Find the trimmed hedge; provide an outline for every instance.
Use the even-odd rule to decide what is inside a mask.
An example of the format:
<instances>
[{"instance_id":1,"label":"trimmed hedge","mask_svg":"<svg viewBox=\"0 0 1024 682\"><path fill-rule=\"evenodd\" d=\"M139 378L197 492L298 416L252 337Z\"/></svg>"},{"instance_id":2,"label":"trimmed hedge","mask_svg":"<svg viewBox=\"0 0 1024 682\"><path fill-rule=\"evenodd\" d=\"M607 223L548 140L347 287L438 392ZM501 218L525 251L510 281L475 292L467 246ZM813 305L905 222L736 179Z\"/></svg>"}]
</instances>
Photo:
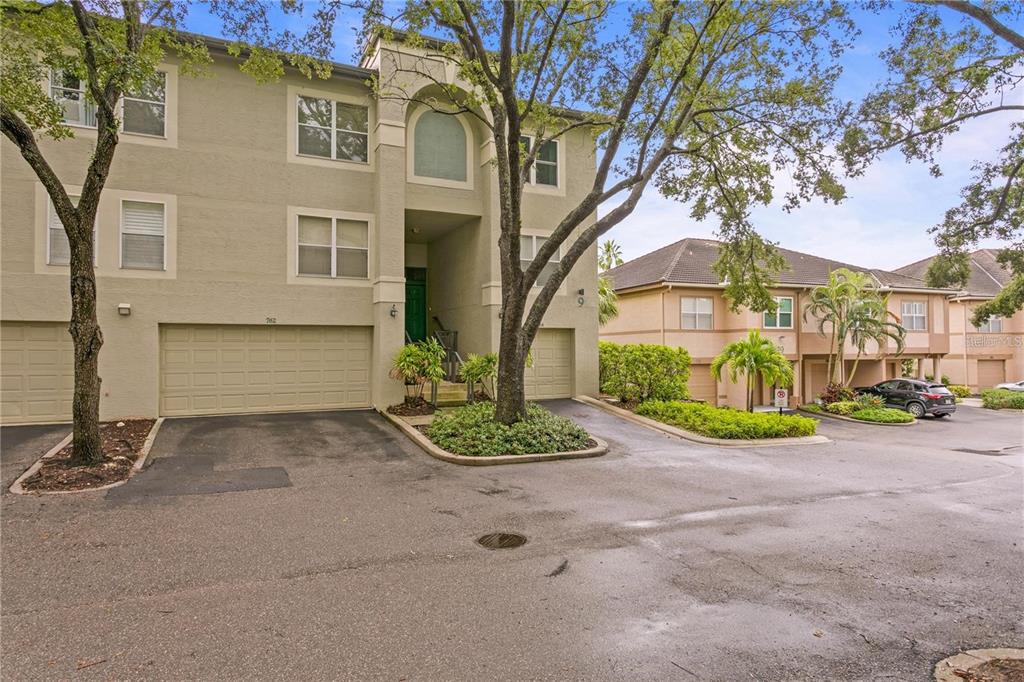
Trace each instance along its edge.
<instances>
[{"instance_id":1,"label":"trimmed hedge","mask_svg":"<svg viewBox=\"0 0 1024 682\"><path fill-rule=\"evenodd\" d=\"M1005 389L990 389L982 392L982 403L983 407L991 409L1024 409L1024 392L1012 391Z\"/></svg>"},{"instance_id":2,"label":"trimmed hedge","mask_svg":"<svg viewBox=\"0 0 1024 682\"><path fill-rule=\"evenodd\" d=\"M582 450L591 446L591 439L585 430L567 418L555 415L542 407L532 403L527 406L527 419L508 426L494 420L495 403L488 402L468 405L439 413L427 429L426 434L434 444L452 453L469 456L487 456L555 453Z\"/></svg>"},{"instance_id":3,"label":"trimmed hedge","mask_svg":"<svg viewBox=\"0 0 1024 682\"><path fill-rule=\"evenodd\" d=\"M882 408L869 408L861 409L849 415L851 418L866 422L883 423L907 423L915 421L913 416L906 412L898 409L881 407Z\"/></svg>"},{"instance_id":4,"label":"trimmed hedge","mask_svg":"<svg viewBox=\"0 0 1024 682\"><path fill-rule=\"evenodd\" d=\"M652 344L617 344L609 342L599 342L599 366L601 391L625 402L633 402L651 400L682 400L690 398L687 384L690 374L690 356L685 349Z\"/></svg>"},{"instance_id":5,"label":"trimmed hedge","mask_svg":"<svg viewBox=\"0 0 1024 682\"><path fill-rule=\"evenodd\" d=\"M636 413L663 423L710 437L725 439L763 439L810 436L816 434L817 420L807 417L769 413L752 413L725 408L717 408L701 403L685 403L677 401L651 400L643 403L636 409Z\"/></svg>"},{"instance_id":6,"label":"trimmed hedge","mask_svg":"<svg viewBox=\"0 0 1024 682\"><path fill-rule=\"evenodd\" d=\"M848 416L864 408L860 403L853 401L845 401L833 402L825 405L825 410L832 414Z\"/></svg>"}]
</instances>

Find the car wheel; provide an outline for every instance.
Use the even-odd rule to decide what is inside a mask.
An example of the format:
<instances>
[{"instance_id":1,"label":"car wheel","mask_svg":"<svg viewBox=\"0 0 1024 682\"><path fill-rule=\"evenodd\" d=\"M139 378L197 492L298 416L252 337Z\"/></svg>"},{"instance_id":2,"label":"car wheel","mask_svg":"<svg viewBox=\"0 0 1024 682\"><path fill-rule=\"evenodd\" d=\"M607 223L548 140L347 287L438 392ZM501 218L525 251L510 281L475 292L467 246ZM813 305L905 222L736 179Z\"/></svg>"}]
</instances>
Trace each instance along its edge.
<instances>
[{"instance_id":1,"label":"car wheel","mask_svg":"<svg viewBox=\"0 0 1024 682\"><path fill-rule=\"evenodd\" d=\"M908 412L915 418L920 418L924 416L926 411L924 405L918 402L912 402L907 404L906 411Z\"/></svg>"}]
</instances>

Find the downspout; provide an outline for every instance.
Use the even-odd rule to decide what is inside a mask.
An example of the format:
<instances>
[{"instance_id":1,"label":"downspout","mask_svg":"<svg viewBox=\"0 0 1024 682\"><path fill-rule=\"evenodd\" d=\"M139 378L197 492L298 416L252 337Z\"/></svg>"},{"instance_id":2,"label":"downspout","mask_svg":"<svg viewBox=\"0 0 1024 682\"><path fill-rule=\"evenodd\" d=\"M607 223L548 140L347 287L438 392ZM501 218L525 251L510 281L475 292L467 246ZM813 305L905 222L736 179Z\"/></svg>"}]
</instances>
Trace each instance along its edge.
<instances>
[{"instance_id":1,"label":"downspout","mask_svg":"<svg viewBox=\"0 0 1024 682\"><path fill-rule=\"evenodd\" d=\"M968 330L967 323L968 314L969 310L966 302L962 303L963 309L963 331L963 354L964 376L964 384L970 387L968 369L969 365L968 360L968 340L967 336Z\"/></svg>"},{"instance_id":2,"label":"downspout","mask_svg":"<svg viewBox=\"0 0 1024 682\"><path fill-rule=\"evenodd\" d=\"M666 326L665 303L665 299L666 289L662 289L661 296L661 345L666 345ZM668 285L668 290L671 290L671 284Z\"/></svg>"}]
</instances>

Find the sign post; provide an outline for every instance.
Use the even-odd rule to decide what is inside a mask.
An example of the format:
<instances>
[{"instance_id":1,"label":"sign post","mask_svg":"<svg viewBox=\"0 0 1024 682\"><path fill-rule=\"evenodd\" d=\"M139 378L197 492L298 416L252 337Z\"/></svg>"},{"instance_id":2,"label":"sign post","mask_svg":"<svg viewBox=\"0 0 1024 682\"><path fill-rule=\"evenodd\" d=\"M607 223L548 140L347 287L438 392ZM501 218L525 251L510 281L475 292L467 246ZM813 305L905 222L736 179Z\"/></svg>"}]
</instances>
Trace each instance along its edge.
<instances>
[{"instance_id":1,"label":"sign post","mask_svg":"<svg viewBox=\"0 0 1024 682\"><path fill-rule=\"evenodd\" d=\"M774 403L775 407L779 408L779 413L782 414L783 408L788 408L788 389L784 388L777 388L774 392Z\"/></svg>"}]
</instances>

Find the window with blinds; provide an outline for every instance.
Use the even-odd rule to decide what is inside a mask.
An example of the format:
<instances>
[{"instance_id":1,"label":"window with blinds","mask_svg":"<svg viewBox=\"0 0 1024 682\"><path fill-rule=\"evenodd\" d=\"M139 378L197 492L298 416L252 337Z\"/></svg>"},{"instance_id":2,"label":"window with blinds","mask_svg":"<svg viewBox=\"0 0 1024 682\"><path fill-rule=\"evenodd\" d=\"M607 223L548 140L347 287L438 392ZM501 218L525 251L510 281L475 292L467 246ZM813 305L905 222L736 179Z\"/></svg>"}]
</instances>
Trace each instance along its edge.
<instances>
[{"instance_id":1,"label":"window with blinds","mask_svg":"<svg viewBox=\"0 0 1024 682\"><path fill-rule=\"evenodd\" d=\"M304 276L365 279L368 275L368 226L367 222L325 217L299 215L298 219L297 242L297 275Z\"/></svg>"},{"instance_id":2,"label":"window with blinds","mask_svg":"<svg viewBox=\"0 0 1024 682\"><path fill-rule=\"evenodd\" d=\"M455 116L428 110L416 121L414 140L414 174L419 177L435 178L460 182L465 182L467 178L467 143L465 130Z\"/></svg>"},{"instance_id":3,"label":"window with blinds","mask_svg":"<svg viewBox=\"0 0 1024 682\"><path fill-rule=\"evenodd\" d=\"M121 248L121 267L125 269L143 269L162 270L165 266L164 258L165 252L165 222L164 205L159 203L136 201L122 201Z\"/></svg>"},{"instance_id":4,"label":"window with blinds","mask_svg":"<svg viewBox=\"0 0 1024 682\"><path fill-rule=\"evenodd\" d=\"M48 201L47 241L47 265L70 265L70 247L67 234L52 202ZM97 256L97 231L94 225L93 234L94 264ZM80 197L75 195L68 195L72 203L76 208Z\"/></svg>"}]
</instances>

